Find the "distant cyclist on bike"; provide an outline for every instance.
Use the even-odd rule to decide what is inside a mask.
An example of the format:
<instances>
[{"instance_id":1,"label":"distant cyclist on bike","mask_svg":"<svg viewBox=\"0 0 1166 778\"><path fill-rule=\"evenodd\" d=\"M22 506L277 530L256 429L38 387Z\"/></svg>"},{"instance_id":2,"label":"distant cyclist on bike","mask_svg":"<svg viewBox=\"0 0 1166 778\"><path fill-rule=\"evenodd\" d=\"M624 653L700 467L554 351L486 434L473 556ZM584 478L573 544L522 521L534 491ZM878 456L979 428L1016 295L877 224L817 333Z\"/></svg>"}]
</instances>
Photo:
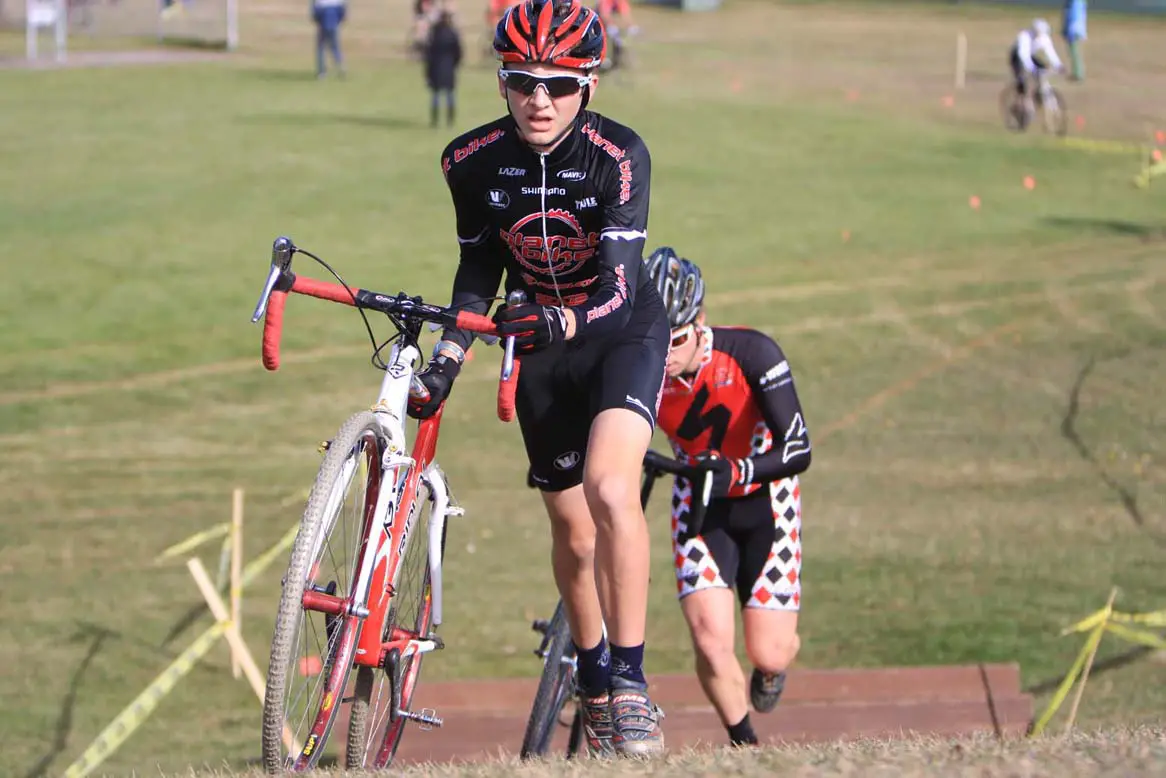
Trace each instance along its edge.
<instances>
[{"instance_id":1,"label":"distant cyclist on bike","mask_svg":"<svg viewBox=\"0 0 1166 778\"><path fill-rule=\"evenodd\" d=\"M1027 118L1031 119L1035 112L1032 93L1027 87L1027 82L1030 76L1038 85L1043 83L1043 74L1050 69L1063 73L1064 67L1057 53L1051 37L1051 26L1045 19L1034 19L1032 26L1019 32L1010 50L1010 65L1018 92L1023 98Z\"/></svg>"},{"instance_id":2,"label":"distant cyclist on bike","mask_svg":"<svg viewBox=\"0 0 1166 778\"><path fill-rule=\"evenodd\" d=\"M617 68L623 63L626 46L625 40L626 36L634 36L639 28L635 25L629 0L597 0L595 9L601 20L608 35L611 48L609 65L612 69Z\"/></svg>"},{"instance_id":3,"label":"distant cyclist on bike","mask_svg":"<svg viewBox=\"0 0 1166 778\"><path fill-rule=\"evenodd\" d=\"M585 108L595 93L607 38L597 14L574 0L526 0L503 13L493 47L502 61L498 83L508 114L452 140L442 153L442 166L454 203L460 260L453 284L452 303L485 314L505 275L505 291L523 290L527 303L502 307L493 315L500 335L514 336L521 362L516 408L532 476L541 491L551 520L554 577L565 606L578 656L578 677L589 749L594 753L649 754L664 749L659 710L650 701L642 666L649 580L649 535L639 498L641 463L653 435L668 350L668 321L658 294L642 267L649 206L650 158L645 143L633 130ZM473 338L468 332L446 328L426 369L418 375L430 395L410 411L420 418L434 413L448 395Z\"/></svg>"},{"instance_id":4,"label":"distant cyclist on bike","mask_svg":"<svg viewBox=\"0 0 1166 778\"><path fill-rule=\"evenodd\" d=\"M757 744L749 715L749 700L758 712L771 712L782 693L786 671L801 646L797 631L801 592L801 495L798 476L811 465L811 445L789 362L775 340L755 329L707 326L703 312L704 284L699 267L662 246L646 259L646 268L665 305L671 329L671 347L659 421L677 456L705 463L714 473L713 495L700 528L688 527L694 495L690 483L678 477L674 486L672 524L674 559L680 603L694 643L696 671L705 693L717 711L733 745ZM747 654L754 668L748 690L734 650L735 612L741 608Z\"/></svg>"}]
</instances>

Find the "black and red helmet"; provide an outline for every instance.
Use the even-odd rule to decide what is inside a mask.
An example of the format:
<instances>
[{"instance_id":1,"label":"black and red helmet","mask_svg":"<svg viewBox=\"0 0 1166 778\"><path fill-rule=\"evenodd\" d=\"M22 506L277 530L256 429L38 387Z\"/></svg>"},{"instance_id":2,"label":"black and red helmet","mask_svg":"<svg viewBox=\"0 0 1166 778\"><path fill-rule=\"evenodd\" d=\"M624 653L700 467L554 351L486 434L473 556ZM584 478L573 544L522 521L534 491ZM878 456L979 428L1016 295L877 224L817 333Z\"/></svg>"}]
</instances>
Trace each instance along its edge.
<instances>
[{"instance_id":1,"label":"black and red helmet","mask_svg":"<svg viewBox=\"0 0 1166 778\"><path fill-rule=\"evenodd\" d=\"M538 63L585 70L596 68L603 62L606 48L606 35L597 13L576 0L524 0L506 10L497 26L493 46L503 63Z\"/></svg>"}]
</instances>

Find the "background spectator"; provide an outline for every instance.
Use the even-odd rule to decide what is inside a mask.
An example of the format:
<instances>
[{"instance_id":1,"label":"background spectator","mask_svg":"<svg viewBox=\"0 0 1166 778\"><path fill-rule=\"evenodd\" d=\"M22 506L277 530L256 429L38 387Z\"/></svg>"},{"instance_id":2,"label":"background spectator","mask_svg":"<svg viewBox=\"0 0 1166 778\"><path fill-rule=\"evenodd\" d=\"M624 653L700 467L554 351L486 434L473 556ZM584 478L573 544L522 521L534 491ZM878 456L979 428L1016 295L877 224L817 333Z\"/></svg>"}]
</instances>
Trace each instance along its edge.
<instances>
[{"instance_id":1,"label":"background spectator","mask_svg":"<svg viewBox=\"0 0 1166 778\"><path fill-rule=\"evenodd\" d=\"M434 127L438 126L439 104L443 92L446 108L446 125L452 125L454 121L455 107L456 72L462 61L463 51L460 36L449 10L442 10L430 32L426 48L425 61L426 79L431 93L430 116L430 125Z\"/></svg>"},{"instance_id":2,"label":"background spectator","mask_svg":"<svg viewBox=\"0 0 1166 778\"><path fill-rule=\"evenodd\" d=\"M1066 0L1063 11L1063 36L1067 43L1069 49L1072 72L1070 78L1075 81L1083 81L1085 77L1085 71L1081 46L1081 42L1087 39L1086 30L1087 0Z\"/></svg>"},{"instance_id":3,"label":"background spectator","mask_svg":"<svg viewBox=\"0 0 1166 778\"><path fill-rule=\"evenodd\" d=\"M312 17L317 27L317 78L322 78L326 75L325 56L325 48L329 49L341 79L345 74L339 39L339 28L346 16L346 0L313 0Z\"/></svg>"}]
</instances>

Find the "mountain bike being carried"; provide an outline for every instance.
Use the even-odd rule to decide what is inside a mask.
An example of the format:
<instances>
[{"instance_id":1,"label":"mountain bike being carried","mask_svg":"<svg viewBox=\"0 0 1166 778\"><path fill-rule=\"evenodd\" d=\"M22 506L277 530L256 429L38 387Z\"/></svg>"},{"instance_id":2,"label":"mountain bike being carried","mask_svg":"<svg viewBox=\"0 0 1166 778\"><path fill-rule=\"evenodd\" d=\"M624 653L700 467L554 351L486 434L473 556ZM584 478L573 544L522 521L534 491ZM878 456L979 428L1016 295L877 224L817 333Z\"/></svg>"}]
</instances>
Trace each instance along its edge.
<instances>
[{"instance_id":1,"label":"mountain bike being carried","mask_svg":"<svg viewBox=\"0 0 1166 778\"><path fill-rule=\"evenodd\" d=\"M452 324L491 336L497 328L489 319L457 309L432 305L404 294L390 295L349 287L324 261L281 236L273 244L271 267L252 321L264 320L262 361L269 370L278 370L284 309L290 292L357 307L374 346L373 363L385 372L375 404L351 417L323 447L324 454L297 533L283 580L265 687L262 742L263 766L268 773L308 771L318 765L333 744L331 734L343 707L349 709L343 760L346 768L382 768L391 764L408 721L429 728L443 724L435 710L413 710L412 703L424 655L444 647L436 629L442 622L442 568L448 518L462 513L435 458L442 413L440 404L418 428L414 439L406 426L408 404L428 401L428 392L415 373L423 324ZM499 417L509 421L513 414L513 341L507 341L498 406ZM310 256L332 273L339 283L325 282L292 272L294 254ZM384 313L397 332L378 345L364 311Z\"/></svg>"},{"instance_id":2,"label":"mountain bike being carried","mask_svg":"<svg viewBox=\"0 0 1166 778\"><path fill-rule=\"evenodd\" d=\"M649 754L664 750L660 713L649 697L643 664L649 573L649 534L638 498L640 465L652 437L668 349L668 324L660 298L641 268L649 208L650 158L645 143L633 130L586 108L597 91L607 38L598 15L575 0L527 0L503 12L493 45L501 64L497 81L507 114L454 140L442 151L441 164L453 200L460 257L453 283L453 306L484 315L503 278L508 302L492 316L500 336L514 336L519 356L516 409L529 464L550 518L555 580L564 604L579 662L579 680L589 749L596 753ZM458 326L446 326L434 357L420 376L432 398L410 409L420 419L433 412L450 393L473 335Z\"/></svg>"}]
</instances>

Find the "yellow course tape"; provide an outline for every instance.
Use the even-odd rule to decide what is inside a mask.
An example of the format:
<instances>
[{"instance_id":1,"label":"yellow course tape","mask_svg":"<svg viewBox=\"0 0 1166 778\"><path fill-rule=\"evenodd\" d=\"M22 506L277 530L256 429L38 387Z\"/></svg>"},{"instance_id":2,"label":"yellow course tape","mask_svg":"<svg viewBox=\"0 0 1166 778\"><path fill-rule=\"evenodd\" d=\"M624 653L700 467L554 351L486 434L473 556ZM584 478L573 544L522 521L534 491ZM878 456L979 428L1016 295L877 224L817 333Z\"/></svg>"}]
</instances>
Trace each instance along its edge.
<instances>
[{"instance_id":1,"label":"yellow course tape","mask_svg":"<svg viewBox=\"0 0 1166 778\"><path fill-rule=\"evenodd\" d=\"M1151 179L1160 175L1166 174L1166 161L1159 161L1146 167L1135 177L1134 182L1138 188L1148 188Z\"/></svg>"},{"instance_id":2,"label":"yellow course tape","mask_svg":"<svg viewBox=\"0 0 1166 778\"><path fill-rule=\"evenodd\" d=\"M227 535L230 527L229 522L223 522L212 526L206 530L196 533L164 550L155 559L156 563L182 554L218 537Z\"/></svg>"},{"instance_id":3,"label":"yellow course tape","mask_svg":"<svg viewBox=\"0 0 1166 778\"><path fill-rule=\"evenodd\" d=\"M1137 144L1126 142L1106 140L1098 140L1074 137L1064 137L1059 139L1059 145L1070 148L1093 152L1123 154L1137 154L1146 150L1146 144Z\"/></svg>"},{"instance_id":4,"label":"yellow course tape","mask_svg":"<svg viewBox=\"0 0 1166 778\"><path fill-rule=\"evenodd\" d=\"M144 721L175 686L215 644L228 628L229 622L220 622L213 625L192 643L125 708L121 711L72 765L64 772L64 778L83 778L124 742Z\"/></svg>"},{"instance_id":5,"label":"yellow course tape","mask_svg":"<svg viewBox=\"0 0 1166 778\"><path fill-rule=\"evenodd\" d=\"M1166 610L1137 614L1114 613L1111 617L1111 621L1125 623L1136 623L1143 624L1154 627L1166 627Z\"/></svg>"},{"instance_id":6,"label":"yellow course tape","mask_svg":"<svg viewBox=\"0 0 1166 778\"><path fill-rule=\"evenodd\" d=\"M1090 632L1076 659L1041 716L1034 724L1030 734L1034 737L1042 733L1049 722L1063 703L1073 685L1085 669L1090 657L1094 655L1104 634L1108 632L1127 641L1158 649L1166 649L1166 639L1148 630L1125 626L1129 624L1139 624L1154 627L1166 627L1166 610L1144 613L1121 613L1112 610L1112 604L1061 630L1062 636L1077 632Z\"/></svg>"},{"instance_id":7,"label":"yellow course tape","mask_svg":"<svg viewBox=\"0 0 1166 778\"><path fill-rule=\"evenodd\" d=\"M66 771L63 778L82 778L104 761L151 715L161 701L211 648L230 626L230 622L217 622L193 642L123 710L115 717ZM244 568L241 578L240 590L244 588L265 571L270 564L294 542L300 526L297 520L276 543ZM197 546L229 530L229 524L224 523L190 537L169 549L160 557L173 556Z\"/></svg>"},{"instance_id":8,"label":"yellow course tape","mask_svg":"<svg viewBox=\"0 0 1166 778\"><path fill-rule=\"evenodd\" d=\"M1134 629L1123 625L1111 623L1107 625L1107 630L1120 637L1130 642L1137 643L1156 649L1166 649L1166 640L1155 634L1145 630Z\"/></svg>"},{"instance_id":9,"label":"yellow course tape","mask_svg":"<svg viewBox=\"0 0 1166 778\"><path fill-rule=\"evenodd\" d=\"M1093 629L1078 655L1075 661L1040 718L1034 724L1031 733L1032 737L1039 736L1065 700L1074 683L1083 670L1088 658L1095 650L1101 639L1106 627L1106 614L1103 610L1101 621Z\"/></svg>"}]
</instances>

